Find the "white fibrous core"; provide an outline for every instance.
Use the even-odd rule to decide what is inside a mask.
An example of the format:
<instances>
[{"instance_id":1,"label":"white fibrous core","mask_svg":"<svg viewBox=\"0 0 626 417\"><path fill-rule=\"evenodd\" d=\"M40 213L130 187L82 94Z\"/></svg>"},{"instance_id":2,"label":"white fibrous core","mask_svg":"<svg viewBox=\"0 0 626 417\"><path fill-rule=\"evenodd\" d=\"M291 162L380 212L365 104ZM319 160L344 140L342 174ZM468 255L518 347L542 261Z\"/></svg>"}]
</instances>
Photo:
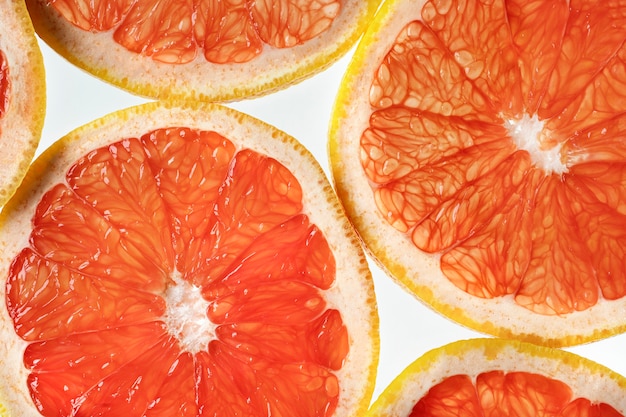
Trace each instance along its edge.
<instances>
[{"instance_id":1,"label":"white fibrous core","mask_svg":"<svg viewBox=\"0 0 626 417\"><path fill-rule=\"evenodd\" d=\"M216 325L210 321L207 315L207 310L210 304L202 297L200 288L182 279L179 272L172 275L172 282L167 288L164 297L166 304L166 311L163 319L170 334L178 339L183 350L193 353L207 350L210 341L216 339Z\"/></svg>"},{"instance_id":2,"label":"white fibrous core","mask_svg":"<svg viewBox=\"0 0 626 417\"><path fill-rule=\"evenodd\" d=\"M567 173L568 167L561 161L561 143L546 147L541 135L547 134L544 130L544 123L538 119L537 115L529 116L525 113L521 119L509 119L505 121L505 126L518 149L526 151L530 154L531 159L536 167L543 169L548 174L552 173L559 174Z\"/></svg>"}]
</instances>

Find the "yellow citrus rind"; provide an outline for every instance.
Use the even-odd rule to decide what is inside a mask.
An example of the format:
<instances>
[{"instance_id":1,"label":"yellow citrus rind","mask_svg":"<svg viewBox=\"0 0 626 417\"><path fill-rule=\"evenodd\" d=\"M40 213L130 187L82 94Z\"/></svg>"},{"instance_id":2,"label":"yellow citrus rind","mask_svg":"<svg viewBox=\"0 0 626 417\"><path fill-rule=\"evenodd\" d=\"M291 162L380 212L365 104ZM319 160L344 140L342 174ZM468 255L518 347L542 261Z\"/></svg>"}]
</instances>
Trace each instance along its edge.
<instances>
[{"instance_id":1,"label":"yellow citrus rind","mask_svg":"<svg viewBox=\"0 0 626 417\"><path fill-rule=\"evenodd\" d=\"M409 365L388 385L374 402L366 417L408 417L415 404L435 385L449 377L457 375L467 375L474 378L481 373L498 370L505 372L524 372L536 374L565 383L572 389L572 398L587 398L593 403L604 403L610 405L623 415L626 415L626 378L602 365L568 351L540 346L523 342L501 339L484 338L457 341L435 349L424 354Z\"/></svg>"},{"instance_id":2,"label":"yellow citrus rind","mask_svg":"<svg viewBox=\"0 0 626 417\"><path fill-rule=\"evenodd\" d=\"M369 101L370 87L383 59L399 32L408 22L421 19L421 10L426 0L387 0L383 4L357 46L343 79L334 105L329 132L328 150L333 183L350 219L369 252L379 266L408 291L435 311L459 324L482 333L504 338L510 338L552 347L573 346L626 332L626 320L622 317L626 306L626 299L602 300L589 309L566 314L549 316L536 314L514 302L513 295L489 299L472 296L450 282L441 272L438 254L428 254L417 249L408 235L395 229L378 210L372 189L359 160L361 135L368 126L373 109Z\"/></svg>"},{"instance_id":3,"label":"yellow citrus rind","mask_svg":"<svg viewBox=\"0 0 626 417\"><path fill-rule=\"evenodd\" d=\"M379 0L347 0L342 5L341 12L328 30L306 42L291 48L272 48L266 45L262 53L253 60L243 63L216 64L206 61L200 52L193 62L178 65L155 62L151 57L128 51L114 41L112 31L95 33L83 31L65 20L44 0L28 0L27 3L36 31L49 46L74 65L113 85L140 96L159 99L222 102L265 95L299 82L325 69L347 53L364 31L378 6Z\"/></svg>"},{"instance_id":4,"label":"yellow citrus rind","mask_svg":"<svg viewBox=\"0 0 626 417\"><path fill-rule=\"evenodd\" d=\"M334 285L323 293L329 307L339 310L350 337L350 351L343 367L336 373L340 386L340 399L334 416L362 415L369 406L375 383L379 351L378 318L373 283L365 256L336 196L322 169L312 155L294 138L250 116L217 104L199 103L152 102L115 112L74 130L51 146L33 163L22 184L0 215L0 275L6 276L11 261L28 242L33 213L43 194L53 185L61 182L69 166L89 151L124 138L137 137L152 130L168 127L181 127L216 132L227 138L239 149L250 149L273 158L290 170L303 186L303 213L322 231L335 257L337 274ZM4 279L0 286L0 333L3 343L0 347L0 398L13 417L32 415L37 411L30 400L26 383L27 371L21 361L27 343L17 336L6 308L6 285Z\"/></svg>"},{"instance_id":5,"label":"yellow citrus rind","mask_svg":"<svg viewBox=\"0 0 626 417\"><path fill-rule=\"evenodd\" d=\"M37 149L43 127L46 108L46 84L43 59L35 33L23 0L0 0L0 50L5 56L8 64L10 88L6 113L0 119L0 207L8 200L19 185Z\"/></svg>"}]
</instances>

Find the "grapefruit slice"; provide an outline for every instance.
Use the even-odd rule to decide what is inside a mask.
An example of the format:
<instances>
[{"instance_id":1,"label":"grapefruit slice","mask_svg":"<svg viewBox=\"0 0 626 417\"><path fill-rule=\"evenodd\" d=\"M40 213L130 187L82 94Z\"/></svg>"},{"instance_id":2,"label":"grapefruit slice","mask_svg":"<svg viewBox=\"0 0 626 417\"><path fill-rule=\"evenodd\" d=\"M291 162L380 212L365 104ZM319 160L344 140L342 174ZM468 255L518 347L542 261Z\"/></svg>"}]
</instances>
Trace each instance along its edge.
<instances>
[{"instance_id":1,"label":"grapefruit slice","mask_svg":"<svg viewBox=\"0 0 626 417\"><path fill-rule=\"evenodd\" d=\"M376 399L366 417L392 416L396 417L497 416L592 416L615 417L626 415L626 378L594 362L569 352L525 343L501 339L474 339L455 342L428 352L408 366Z\"/></svg>"},{"instance_id":2,"label":"grapefruit slice","mask_svg":"<svg viewBox=\"0 0 626 417\"><path fill-rule=\"evenodd\" d=\"M24 182L1 215L0 275L2 275L0 321L0 400L12 416L32 415L217 416L351 416L365 413L372 393L378 357L378 322L373 285L364 254L324 173L307 150L286 134L251 117L217 105L152 103L119 111L71 132L36 159Z\"/></svg>"},{"instance_id":3,"label":"grapefruit slice","mask_svg":"<svg viewBox=\"0 0 626 417\"><path fill-rule=\"evenodd\" d=\"M625 2L569 1L491 1L487 2L387 0L358 47L347 71L335 106L330 136L330 161L338 193L366 245L380 264L406 288L442 314L462 324L485 333L554 346L573 345L626 331L626 252L626 157L624 141L626 114L626 6Z\"/></svg>"},{"instance_id":4,"label":"grapefruit slice","mask_svg":"<svg viewBox=\"0 0 626 417\"><path fill-rule=\"evenodd\" d=\"M225 101L262 95L300 81L322 70L344 55L362 33L378 6L379 0L270 0L260 1L238 0L196 0L192 1L148 0L129 1L125 0L27 0L37 33L54 49L71 62L102 79L138 95L155 98L177 98L207 101Z\"/></svg>"},{"instance_id":5,"label":"grapefruit slice","mask_svg":"<svg viewBox=\"0 0 626 417\"><path fill-rule=\"evenodd\" d=\"M42 57L28 13L22 0L0 0L0 207L8 200L20 183L34 155L40 139L45 113L46 98L45 87L45 76Z\"/></svg>"}]
</instances>

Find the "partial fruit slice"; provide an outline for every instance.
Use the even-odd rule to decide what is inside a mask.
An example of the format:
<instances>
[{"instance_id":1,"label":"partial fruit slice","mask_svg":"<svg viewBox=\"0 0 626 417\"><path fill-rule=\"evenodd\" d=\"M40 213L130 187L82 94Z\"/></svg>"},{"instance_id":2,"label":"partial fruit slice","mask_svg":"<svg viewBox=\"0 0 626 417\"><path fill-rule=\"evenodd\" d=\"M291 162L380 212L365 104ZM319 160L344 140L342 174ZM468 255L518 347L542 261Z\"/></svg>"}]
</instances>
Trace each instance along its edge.
<instances>
[{"instance_id":1,"label":"partial fruit slice","mask_svg":"<svg viewBox=\"0 0 626 417\"><path fill-rule=\"evenodd\" d=\"M6 207L1 219L0 273L4 278L0 300L0 399L13 416L34 415L203 416L351 416L363 414L368 407L375 379L378 349L376 303L371 278L363 252L321 168L301 145L278 130L246 115L215 105L174 105L153 103L117 112L74 131L55 144L34 163L24 183Z\"/></svg>"},{"instance_id":2,"label":"partial fruit slice","mask_svg":"<svg viewBox=\"0 0 626 417\"><path fill-rule=\"evenodd\" d=\"M471 417L494 416L559 416L563 417L588 416L616 417L626 415L626 378L594 362L569 352L525 343L501 339L474 339L455 342L428 352L408 366L376 399L366 417L437 417L460 416Z\"/></svg>"},{"instance_id":3,"label":"partial fruit slice","mask_svg":"<svg viewBox=\"0 0 626 417\"><path fill-rule=\"evenodd\" d=\"M139 95L157 98L178 98L208 101L224 101L262 95L297 82L325 68L344 55L362 33L376 10L379 0L269 0L260 1L240 0L196 0L192 1L148 0L129 1L125 0L27 0L36 30L50 46L74 64L111 83Z\"/></svg>"},{"instance_id":4,"label":"partial fruit slice","mask_svg":"<svg viewBox=\"0 0 626 417\"><path fill-rule=\"evenodd\" d=\"M626 1L491 1L487 2L387 0L362 41L348 69L337 100L331 128L330 157L336 187L350 217L371 252L387 270L416 295L444 315L481 332L555 346L572 345L626 331L626 155L624 141L626 113Z\"/></svg>"},{"instance_id":5,"label":"partial fruit slice","mask_svg":"<svg viewBox=\"0 0 626 417\"><path fill-rule=\"evenodd\" d=\"M45 76L42 57L28 13L22 0L0 0L0 207L10 198L21 181L34 155L39 142L44 121L46 101Z\"/></svg>"}]
</instances>

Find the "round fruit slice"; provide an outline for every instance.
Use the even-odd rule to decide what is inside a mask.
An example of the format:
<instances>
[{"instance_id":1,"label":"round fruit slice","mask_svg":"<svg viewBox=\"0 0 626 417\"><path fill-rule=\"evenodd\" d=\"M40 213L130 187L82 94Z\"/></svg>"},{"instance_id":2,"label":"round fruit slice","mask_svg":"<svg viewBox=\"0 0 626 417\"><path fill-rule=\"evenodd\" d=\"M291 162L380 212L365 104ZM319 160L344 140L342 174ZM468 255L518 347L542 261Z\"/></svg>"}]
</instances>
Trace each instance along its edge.
<instances>
[{"instance_id":1,"label":"round fruit slice","mask_svg":"<svg viewBox=\"0 0 626 417\"><path fill-rule=\"evenodd\" d=\"M325 68L342 56L356 41L375 12L379 0L267 0L261 1L239 0L196 0L192 1L168 0L95 0L27 0L36 30L49 45L72 63L113 84L139 95L158 98L178 98L208 101L224 101L262 95L297 82Z\"/></svg>"},{"instance_id":2,"label":"round fruit slice","mask_svg":"<svg viewBox=\"0 0 626 417\"><path fill-rule=\"evenodd\" d=\"M456 342L429 352L411 364L388 386L371 407L366 417L394 417L499 416L592 416L615 417L626 415L626 378L592 361L565 351L501 339L475 339Z\"/></svg>"},{"instance_id":3,"label":"round fruit slice","mask_svg":"<svg viewBox=\"0 0 626 417\"><path fill-rule=\"evenodd\" d=\"M22 0L0 0L0 207L8 200L21 181L34 155L39 142L44 121L46 101L45 88L45 76L42 57L27 10Z\"/></svg>"},{"instance_id":4,"label":"round fruit slice","mask_svg":"<svg viewBox=\"0 0 626 417\"><path fill-rule=\"evenodd\" d=\"M367 410L374 384L378 350L378 321L371 277L361 247L319 165L301 145L273 127L227 108L198 104L186 106L152 103L117 112L78 129L59 141L35 161L22 186L7 205L1 220L0 273L3 277L0 317L0 400L13 416L34 415L204 416L355 416Z\"/></svg>"},{"instance_id":5,"label":"round fruit slice","mask_svg":"<svg viewBox=\"0 0 626 417\"><path fill-rule=\"evenodd\" d=\"M626 129L626 6L625 2L496 0L487 2L394 0L386 2L361 42L348 69L337 100L331 128L330 157L336 187L350 217L371 252L387 270L417 296L443 314L474 329L491 334L555 346L571 345L601 338L626 330L626 151L624 136Z\"/></svg>"}]
</instances>

